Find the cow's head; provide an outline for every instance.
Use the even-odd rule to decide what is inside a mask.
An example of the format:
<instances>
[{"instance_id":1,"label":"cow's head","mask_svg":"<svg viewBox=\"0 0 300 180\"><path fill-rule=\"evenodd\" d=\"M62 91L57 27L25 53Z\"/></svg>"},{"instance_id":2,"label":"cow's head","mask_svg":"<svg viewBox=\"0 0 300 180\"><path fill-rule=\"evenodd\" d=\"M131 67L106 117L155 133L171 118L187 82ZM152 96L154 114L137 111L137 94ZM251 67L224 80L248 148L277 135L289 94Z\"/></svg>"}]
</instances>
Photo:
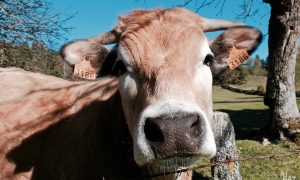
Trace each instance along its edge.
<instances>
[{"instance_id":1,"label":"cow's head","mask_svg":"<svg viewBox=\"0 0 300 180\"><path fill-rule=\"evenodd\" d=\"M262 34L256 29L244 26L240 23L236 23L222 20L206 19L182 8L173 8L173 9L140 10L134 11L130 14L120 18L118 23L112 31L89 39L72 42L63 47L62 52L64 59L71 64L76 64L88 56L92 63L103 65L99 74L113 74L119 78L119 89L122 99L123 107L128 126L134 142L134 153L135 161L140 165L168 166L172 168L188 166L197 159L199 155L213 156L216 152L216 146L210 123L213 114L212 97L212 76L228 68L226 61L229 52L233 46L239 49L244 49L251 53L259 43ZM222 34L212 41L208 41L204 33L216 30L225 30ZM112 49L106 59L100 58L107 51L103 45L117 43L116 47Z\"/></svg>"}]
</instances>

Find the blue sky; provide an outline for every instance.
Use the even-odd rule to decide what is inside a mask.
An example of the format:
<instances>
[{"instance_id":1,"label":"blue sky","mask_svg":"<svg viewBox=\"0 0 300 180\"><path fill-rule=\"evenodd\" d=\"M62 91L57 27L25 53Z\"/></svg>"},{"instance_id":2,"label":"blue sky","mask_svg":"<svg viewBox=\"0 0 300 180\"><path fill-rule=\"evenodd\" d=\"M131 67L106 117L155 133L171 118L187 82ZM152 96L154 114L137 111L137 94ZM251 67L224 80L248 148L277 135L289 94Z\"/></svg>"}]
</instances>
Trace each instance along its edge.
<instances>
[{"instance_id":1,"label":"blue sky","mask_svg":"<svg viewBox=\"0 0 300 180\"><path fill-rule=\"evenodd\" d=\"M64 14L70 14L77 12L76 16L68 22L67 26L75 27L72 31L68 33L66 38L69 40L81 39L82 38L87 38L100 33L105 32L113 28L117 21L117 17L133 9L139 9L164 8L168 8L180 4L181 0L111 0L107 1L95 0L48 0L52 5L56 12ZM260 29L265 36L262 43L252 56L258 55L263 58L267 57L268 22L270 14L270 6L259 0L254 0L254 5L253 10L258 9L258 11L253 18L247 18L245 22L243 19L237 19L238 14L241 12L240 5L243 1L233 0L226 0L221 14L220 11L221 5L213 4L208 7L201 8L198 14L207 18L215 18L238 21L242 21L246 24ZM215 33L206 33L209 39L216 37L220 32ZM191 10L195 10L195 6L196 0L186 8ZM204 0L198 0L198 4ZM61 44L66 43L62 41Z\"/></svg>"}]
</instances>

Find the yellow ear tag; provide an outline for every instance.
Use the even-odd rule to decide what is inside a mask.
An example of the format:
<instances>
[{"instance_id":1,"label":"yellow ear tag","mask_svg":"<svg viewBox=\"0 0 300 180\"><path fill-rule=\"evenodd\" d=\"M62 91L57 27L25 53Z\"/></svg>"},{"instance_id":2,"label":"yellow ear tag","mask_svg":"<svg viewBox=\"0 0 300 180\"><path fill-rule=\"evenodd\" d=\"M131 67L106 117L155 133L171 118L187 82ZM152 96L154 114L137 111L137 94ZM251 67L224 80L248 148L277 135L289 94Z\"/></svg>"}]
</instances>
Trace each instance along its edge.
<instances>
[{"instance_id":1,"label":"yellow ear tag","mask_svg":"<svg viewBox=\"0 0 300 180\"><path fill-rule=\"evenodd\" d=\"M85 79L94 80L96 79L97 71L94 67L91 66L90 60L88 56L85 56L83 60L80 63L76 64L75 65L73 74L76 76L80 77Z\"/></svg>"},{"instance_id":2,"label":"yellow ear tag","mask_svg":"<svg viewBox=\"0 0 300 180\"><path fill-rule=\"evenodd\" d=\"M229 53L229 55L227 59L227 63L230 69L233 69L237 67L243 63L243 62L249 58L249 55L246 50L242 49L238 49L233 46Z\"/></svg>"}]
</instances>

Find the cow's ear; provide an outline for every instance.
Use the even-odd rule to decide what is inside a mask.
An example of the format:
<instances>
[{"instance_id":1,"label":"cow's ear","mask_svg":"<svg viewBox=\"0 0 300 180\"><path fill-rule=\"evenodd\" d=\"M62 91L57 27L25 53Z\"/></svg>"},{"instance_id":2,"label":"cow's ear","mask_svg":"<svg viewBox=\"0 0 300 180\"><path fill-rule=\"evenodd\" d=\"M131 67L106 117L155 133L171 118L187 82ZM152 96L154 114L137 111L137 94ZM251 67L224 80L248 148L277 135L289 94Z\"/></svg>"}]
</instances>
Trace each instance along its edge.
<instances>
[{"instance_id":1,"label":"cow's ear","mask_svg":"<svg viewBox=\"0 0 300 180\"><path fill-rule=\"evenodd\" d=\"M249 55L255 50L260 43L262 38L261 32L259 30L252 27L244 26L240 26L236 27L233 27L226 30L215 39L210 42L210 48L214 55L214 59L210 64L211 69L214 77L216 76L225 70L229 69L229 67L227 63L227 59L229 55L229 53L232 49L234 47L237 49L245 50L247 51Z\"/></svg>"},{"instance_id":2,"label":"cow's ear","mask_svg":"<svg viewBox=\"0 0 300 180\"><path fill-rule=\"evenodd\" d=\"M90 61L92 66L98 67L101 66L101 61L103 61L106 57L108 55L109 51L104 45L100 45L96 43L92 42L88 40L80 40L78 41L74 41L66 44L62 47L60 51L61 55L65 61L71 65L74 65L79 63L86 58Z\"/></svg>"},{"instance_id":3,"label":"cow's ear","mask_svg":"<svg viewBox=\"0 0 300 180\"><path fill-rule=\"evenodd\" d=\"M104 76L109 75L109 71L111 70L112 66L114 63L117 56L116 54L117 54L115 49L114 47L111 51L103 45L87 40L78 40L80 41L75 41L65 44L61 49L60 53L63 58L68 64L73 65L78 64L84 61L88 60L88 62L93 69L97 72L98 76Z\"/></svg>"}]
</instances>

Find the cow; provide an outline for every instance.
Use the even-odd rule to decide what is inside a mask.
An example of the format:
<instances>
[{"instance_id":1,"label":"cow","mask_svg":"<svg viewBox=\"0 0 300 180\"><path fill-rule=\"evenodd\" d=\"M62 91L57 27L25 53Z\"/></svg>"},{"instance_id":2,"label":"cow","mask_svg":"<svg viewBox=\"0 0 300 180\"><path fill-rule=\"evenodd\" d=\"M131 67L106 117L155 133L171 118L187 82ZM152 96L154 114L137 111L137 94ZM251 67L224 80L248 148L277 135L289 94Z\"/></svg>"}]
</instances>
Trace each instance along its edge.
<instances>
[{"instance_id":1,"label":"cow","mask_svg":"<svg viewBox=\"0 0 300 180\"><path fill-rule=\"evenodd\" d=\"M213 157L217 151L215 139L212 129L213 110L212 95L212 78L228 69L227 59L232 48L244 50L251 54L261 42L261 34L259 30L237 22L204 18L184 8L172 8L168 9L137 10L120 17L116 25L111 31L86 39L78 40L65 44L60 51L66 63L76 66L86 59L97 71L98 77L96 81L73 82L60 79L47 77L35 78L36 74L14 71L10 73L3 71L2 75L13 82L14 76L26 83L13 86L7 81L2 87L11 87L11 91L16 87L20 90L27 88L26 93L13 97L4 97L5 103L0 104L0 115L1 119L0 130L0 145L1 149L0 164L0 177L11 179L135 179L141 179L167 172L175 172L157 178L168 179L191 179L191 171L176 173L182 169L191 167L201 156ZM219 30L225 30L218 37L209 41L204 33ZM116 44L111 50L106 49L107 44Z\"/></svg>"}]
</instances>

